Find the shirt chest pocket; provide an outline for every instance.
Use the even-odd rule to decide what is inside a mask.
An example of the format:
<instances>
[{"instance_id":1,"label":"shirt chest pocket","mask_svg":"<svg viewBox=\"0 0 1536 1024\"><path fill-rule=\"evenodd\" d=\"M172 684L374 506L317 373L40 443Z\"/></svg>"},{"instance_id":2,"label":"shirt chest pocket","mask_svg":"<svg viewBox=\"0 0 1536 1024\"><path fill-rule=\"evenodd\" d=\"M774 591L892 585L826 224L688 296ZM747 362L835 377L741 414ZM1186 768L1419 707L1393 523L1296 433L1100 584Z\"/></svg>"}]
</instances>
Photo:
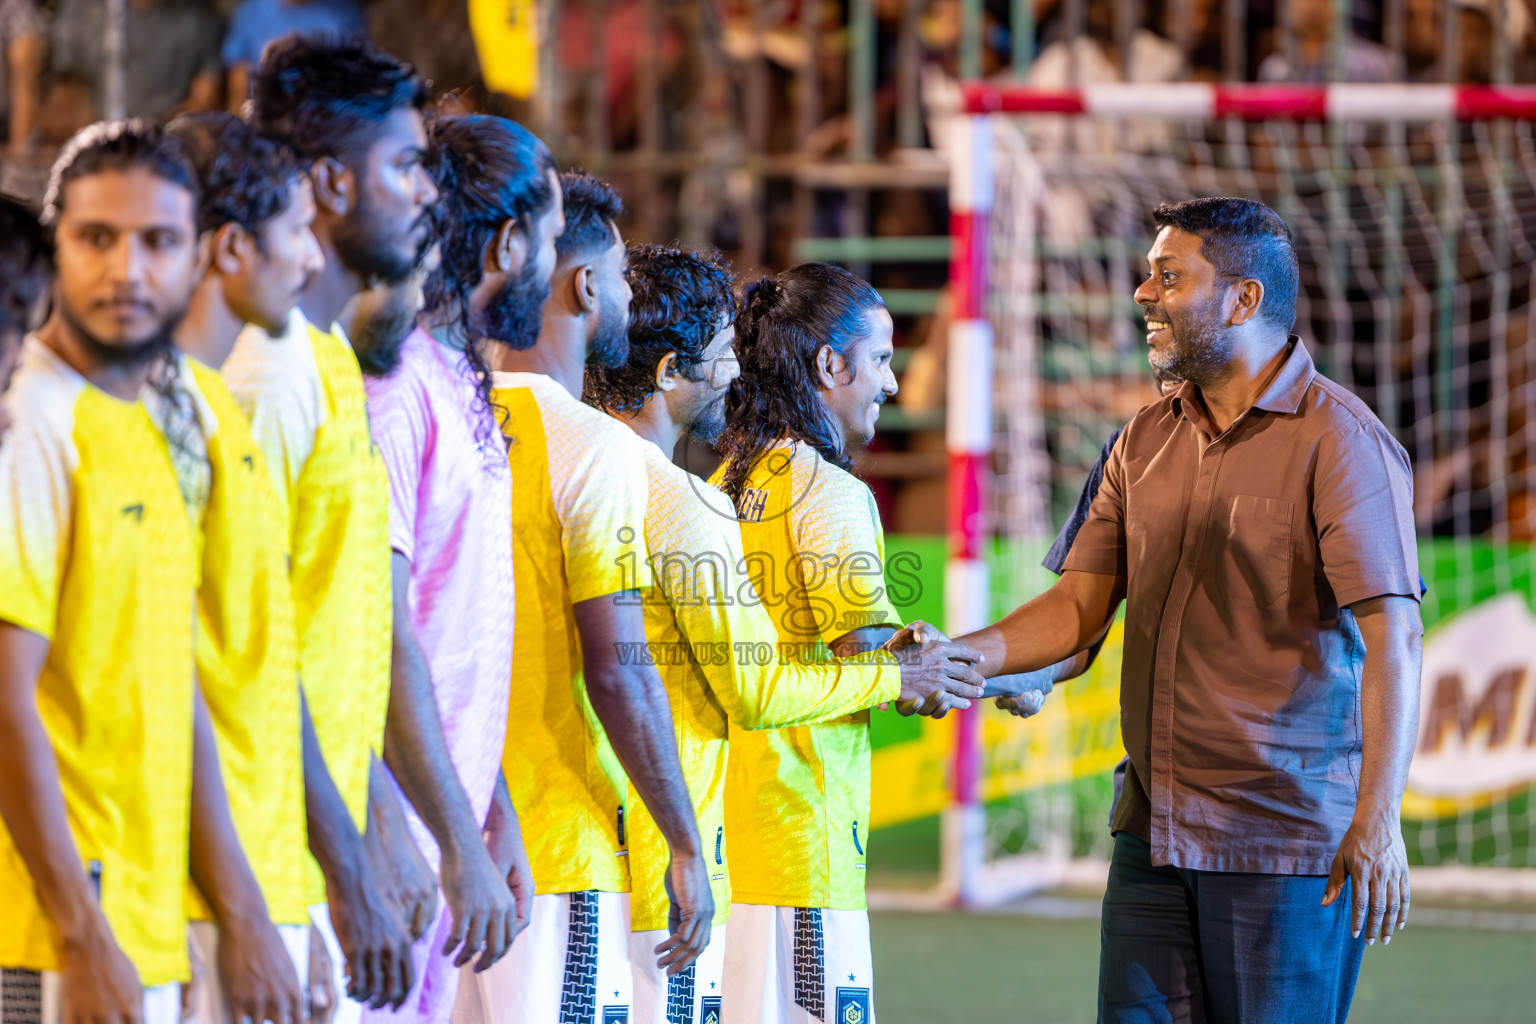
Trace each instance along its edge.
<instances>
[{"instance_id":1,"label":"shirt chest pocket","mask_svg":"<svg viewBox=\"0 0 1536 1024\"><path fill-rule=\"evenodd\" d=\"M1295 502L1247 495L1235 495L1227 521L1224 550L1218 555L1217 576L1224 596L1231 601L1251 602L1263 607L1271 607L1281 601L1289 591L1292 557L1291 539Z\"/></svg>"}]
</instances>

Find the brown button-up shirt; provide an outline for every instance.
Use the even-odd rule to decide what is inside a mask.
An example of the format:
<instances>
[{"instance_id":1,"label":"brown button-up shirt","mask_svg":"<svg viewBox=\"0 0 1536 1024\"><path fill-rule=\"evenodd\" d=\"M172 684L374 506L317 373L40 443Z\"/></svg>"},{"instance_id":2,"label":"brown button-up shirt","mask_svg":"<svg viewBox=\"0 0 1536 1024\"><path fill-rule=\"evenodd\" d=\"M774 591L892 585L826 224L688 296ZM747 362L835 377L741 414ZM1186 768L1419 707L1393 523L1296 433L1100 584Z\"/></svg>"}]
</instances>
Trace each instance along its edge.
<instances>
[{"instance_id":1,"label":"brown button-up shirt","mask_svg":"<svg viewBox=\"0 0 1536 1024\"><path fill-rule=\"evenodd\" d=\"M1360 696L1364 646L1349 605L1382 595L1420 596L1409 463L1403 449L1357 397L1318 374L1304 345L1293 337L1287 357L1262 397L1218 436L1194 384L1143 409L1128 423L1108 462L1100 490L1064 569L1122 576L1127 590L1122 685L1122 734L1131 763L1113 824L1150 842L1154 862L1195 869L1283 874L1326 874L1356 806L1362 744Z\"/></svg>"}]
</instances>

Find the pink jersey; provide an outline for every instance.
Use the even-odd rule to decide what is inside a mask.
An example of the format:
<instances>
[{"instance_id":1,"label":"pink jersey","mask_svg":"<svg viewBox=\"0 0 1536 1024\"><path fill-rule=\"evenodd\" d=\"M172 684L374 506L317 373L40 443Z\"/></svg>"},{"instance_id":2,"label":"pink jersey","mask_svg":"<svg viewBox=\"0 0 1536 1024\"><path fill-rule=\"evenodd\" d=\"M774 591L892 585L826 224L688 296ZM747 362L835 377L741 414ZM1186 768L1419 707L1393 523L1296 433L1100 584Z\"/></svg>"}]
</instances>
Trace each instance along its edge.
<instances>
[{"instance_id":1,"label":"pink jersey","mask_svg":"<svg viewBox=\"0 0 1536 1024\"><path fill-rule=\"evenodd\" d=\"M467 359L418 329L405 341L400 367L392 376L366 380L372 430L390 479L390 536L393 549L411 561L410 610L412 623L429 666L448 749L478 822L484 823L499 772L506 733L511 676L514 618L510 469L500 431L478 398ZM405 1008L420 1020L446 1020L457 984L457 970L440 953L450 921L443 913L416 948L419 969L425 954L430 965ZM413 838L435 869L438 864L438 846L404 799Z\"/></svg>"}]
</instances>

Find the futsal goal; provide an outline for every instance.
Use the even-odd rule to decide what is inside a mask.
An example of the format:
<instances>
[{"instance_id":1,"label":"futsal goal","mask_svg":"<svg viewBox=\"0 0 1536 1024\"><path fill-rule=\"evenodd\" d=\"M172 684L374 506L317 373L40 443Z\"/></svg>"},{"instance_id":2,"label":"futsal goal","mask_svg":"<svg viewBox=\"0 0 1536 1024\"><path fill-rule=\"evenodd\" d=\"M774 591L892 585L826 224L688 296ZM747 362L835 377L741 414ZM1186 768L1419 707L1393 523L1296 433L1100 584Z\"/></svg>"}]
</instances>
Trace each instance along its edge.
<instances>
[{"instance_id":1,"label":"futsal goal","mask_svg":"<svg viewBox=\"0 0 1536 1024\"><path fill-rule=\"evenodd\" d=\"M947 626L956 633L979 627L1050 585L1039 561L1108 435L1154 396L1139 309L1132 300L1151 241L1150 211L1159 203L1200 196L1241 194L1272 205L1292 228L1303 269L1296 328L1324 373L1360 396L1408 451L1414 467L1427 634L1421 732L1405 809L1405 830L1419 891L1441 887L1536 895L1536 647L1531 542L1536 530L1536 279L1536 89L1438 86L1326 86L1114 85L1055 91L972 83L935 133L950 162L952 250L948 368L949 558L945 573ZM1119 758L1118 629L1088 677L1058 689L1039 718L1024 722L987 707L963 714L950 735L949 804L943 813L940 897L966 906L1001 902L1035 889L1104 877L1113 768Z\"/></svg>"}]
</instances>

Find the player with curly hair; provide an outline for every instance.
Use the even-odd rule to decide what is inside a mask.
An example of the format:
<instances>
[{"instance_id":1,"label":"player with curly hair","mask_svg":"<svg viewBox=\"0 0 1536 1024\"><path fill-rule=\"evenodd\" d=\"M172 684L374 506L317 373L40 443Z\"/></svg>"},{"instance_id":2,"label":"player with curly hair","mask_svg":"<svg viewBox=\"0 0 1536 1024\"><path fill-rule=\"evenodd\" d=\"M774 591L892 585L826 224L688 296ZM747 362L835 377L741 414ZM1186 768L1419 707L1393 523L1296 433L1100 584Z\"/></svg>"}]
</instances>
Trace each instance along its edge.
<instances>
[{"instance_id":1,"label":"player with curly hair","mask_svg":"<svg viewBox=\"0 0 1536 1024\"><path fill-rule=\"evenodd\" d=\"M839 720L892 700L924 700L937 689L980 695L982 679L958 659L976 654L948 643L934 643L901 664L884 652L849 661L786 657L770 608L745 577L746 557L732 507L721 492L672 463L670 456L684 433L710 444L725 428L724 399L739 370L732 346L736 308L729 268L722 258L660 246L631 248L628 275L632 289L628 358L621 365L588 368L585 399L630 427L641 440L649 479L649 503L643 527L656 586L645 595L647 645L667 687L682 762L701 832L707 841L716 908L710 945L689 970L669 978L655 963L654 950L665 940L669 906L663 883L668 861L666 846L649 812L633 794L630 801L631 949L635 989L632 1022L648 1024L720 1018L731 891L725 792L729 745L746 730L778 729ZM775 656L762 660L744 653L769 648Z\"/></svg>"}]
</instances>

